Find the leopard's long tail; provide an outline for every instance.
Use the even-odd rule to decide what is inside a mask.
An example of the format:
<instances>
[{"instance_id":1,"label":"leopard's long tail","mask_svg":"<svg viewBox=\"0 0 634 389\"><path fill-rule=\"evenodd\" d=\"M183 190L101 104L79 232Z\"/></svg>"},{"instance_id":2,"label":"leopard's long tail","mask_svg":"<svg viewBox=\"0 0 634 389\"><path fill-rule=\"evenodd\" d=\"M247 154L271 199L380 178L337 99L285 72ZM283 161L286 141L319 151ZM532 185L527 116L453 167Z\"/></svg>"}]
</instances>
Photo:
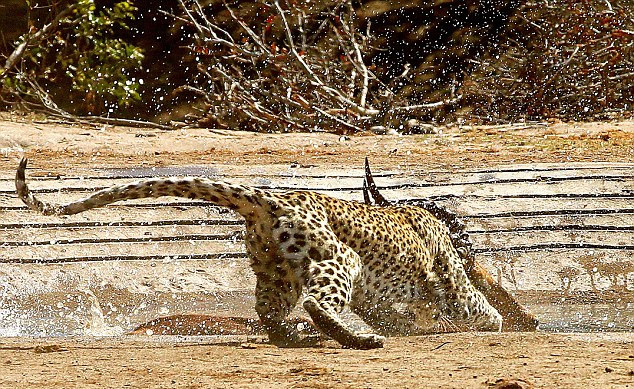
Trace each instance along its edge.
<instances>
[{"instance_id":1,"label":"leopard's long tail","mask_svg":"<svg viewBox=\"0 0 634 389\"><path fill-rule=\"evenodd\" d=\"M244 216L249 214L262 206L266 196L265 192L255 188L212 181L204 178L195 177L179 178L174 177L166 178L145 179L100 190L87 198L63 205L57 205L46 203L36 198L29 189L25 181L25 171L27 164L27 159L23 157L18 168L15 181L17 193L20 198L28 207L45 215L69 215L74 214L123 200L168 196L180 197L204 200L220 206L224 206L234 210Z\"/></svg>"}]
</instances>

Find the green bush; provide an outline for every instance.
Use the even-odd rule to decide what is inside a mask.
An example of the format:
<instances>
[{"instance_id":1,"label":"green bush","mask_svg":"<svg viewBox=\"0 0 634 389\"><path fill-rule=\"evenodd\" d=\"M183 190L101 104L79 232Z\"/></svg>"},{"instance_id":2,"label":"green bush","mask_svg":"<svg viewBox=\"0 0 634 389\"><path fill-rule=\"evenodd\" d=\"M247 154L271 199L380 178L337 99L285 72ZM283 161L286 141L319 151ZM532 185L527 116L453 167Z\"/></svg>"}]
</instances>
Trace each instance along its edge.
<instances>
[{"instance_id":1,"label":"green bush","mask_svg":"<svg viewBox=\"0 0 634 389\"><path fill-rule=\"evenodd\" d=\"M139 81L128 76L131 70L137 70L141 65L143 54L141 49L120 38L128 28L127 21L133 19L136 8L128 1L117 2L112 7L99 10L96 6L94 0L78 0L68 6L73 8L67 16L63 17L52 31L36 40L34 39L37 29L24 34L15 44L15 48L27 41L27 48L21 59L21 63L4 80L6 90L25 99L42 98L41 94L34 90L38 85L52 97L53 101L65 108L74 108L81 113L99 114L106 110L128 105L133 101L141 99L138 93ZM70 88L73 93L68 94Z\"/></svg>"}]
</instances>

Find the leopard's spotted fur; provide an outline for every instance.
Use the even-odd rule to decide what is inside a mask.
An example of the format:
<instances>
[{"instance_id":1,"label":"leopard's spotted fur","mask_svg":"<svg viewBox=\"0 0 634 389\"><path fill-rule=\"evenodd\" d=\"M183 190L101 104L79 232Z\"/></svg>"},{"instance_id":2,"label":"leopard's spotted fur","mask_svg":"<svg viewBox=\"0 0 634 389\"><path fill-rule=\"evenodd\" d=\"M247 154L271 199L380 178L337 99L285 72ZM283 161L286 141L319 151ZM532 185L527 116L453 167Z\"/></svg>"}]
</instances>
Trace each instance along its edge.
<instances>
[{"instance_id":1,"label":"leopard's spotted fur","mask_svg":"<svg viewBox=\"0 0 634 389\"><path fill-rule=\"evenodd\" d=\"M472 248L473 244L467 231L464 223L457 214L431 200L409 200L389 201L380 193L374 181L369 165L367 157L365 163L365 175L363 185L364 203L382 206L405 204L421 207L429 212L448 227L452 243L462 260L468 277L471 282L487 299L491 305L497 309L503 318L503 330L510 331L535 331L538 327L539 321L527 308L523 306L505 289L497 282L493 278L486 268L476 261Z\"/></svg>"},{"instance_id":2,"label":"leopard's spotted fur","mask_svg":"<svg viewBox=\"0 0 634 389\"><path fill-rule=\"evenodd\" d=\"M427 210L412 205L379 207L334 198L314 192L298 191L275 193L255 188L212 181L204 178L165 178L147 179L102 190L85 199L65 205L50 205L35 198L25 183L25 158L16 173L16 192L28 207L48 215L70 215L122 200L151 197L173 196L204 200L233 209L246 219L245 242L257 280L256 289L256 311L267 329L271 342L280 345L301 344L295 328L286 321L286 317L298 301L304 288L308 291L303 305L319 329L346 347L364 349L382 347L384 339L381 335L356 333L340 319L339 314L346 305L382 335L401 334L422 334L434 331L433 324L443 319L468 328L487 331L500 331L502 323L501 315L470 282L461 259L452 243L448 228Z\"/></svg>"}]
</instances>

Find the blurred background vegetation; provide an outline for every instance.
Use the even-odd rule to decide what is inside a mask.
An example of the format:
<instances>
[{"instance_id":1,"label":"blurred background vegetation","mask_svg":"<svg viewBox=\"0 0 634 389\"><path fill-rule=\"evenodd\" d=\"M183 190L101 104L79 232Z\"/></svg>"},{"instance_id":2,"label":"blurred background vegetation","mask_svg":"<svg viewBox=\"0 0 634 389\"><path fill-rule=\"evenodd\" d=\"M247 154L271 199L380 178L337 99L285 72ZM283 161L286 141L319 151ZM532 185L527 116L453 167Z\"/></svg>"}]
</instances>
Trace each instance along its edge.
<instances>
[{"instance_id":1,"label":"blurred background vegetation","mask_svg":"<svg viewBox=\"0 0 634 389\"><path fill-rule=\"evenodd\" d=\"M98 115L160 122L269 131L311 130L320 125L326 130L341 131L394 128L400 132L426 131L425 123L507 123L525 120L600 120L630 116L634 92L634 0L505 0L291 1L205 1L153 0L145 1L51 0L45 1L5 0L0 7L0 103L6 109L21 109L69 115ZM247 89L263 85L282 86L274 77L289 80L279 92L297 87L297 95L289 93L289 102L298 102L296 111ZM316 93L314 75L337 84L332 87L354 103L326 109L334 103ZM291 58L294 43L305 45L308 38L310 48L299 53L314 74ZM207 30L199 30L198 22L217 28L216 33L233 43L220 45ZM222 65L236 72L221 80L209 72ZM254 60L253 48L261 44L265 46ZM197 11L200 5L201 14L193 16L186 11ZM244 88L243 97L234 90ZM273 77L263 84L262 77ZM362 72L369 74L364 82Z\"/></svg>"}]
</instances>

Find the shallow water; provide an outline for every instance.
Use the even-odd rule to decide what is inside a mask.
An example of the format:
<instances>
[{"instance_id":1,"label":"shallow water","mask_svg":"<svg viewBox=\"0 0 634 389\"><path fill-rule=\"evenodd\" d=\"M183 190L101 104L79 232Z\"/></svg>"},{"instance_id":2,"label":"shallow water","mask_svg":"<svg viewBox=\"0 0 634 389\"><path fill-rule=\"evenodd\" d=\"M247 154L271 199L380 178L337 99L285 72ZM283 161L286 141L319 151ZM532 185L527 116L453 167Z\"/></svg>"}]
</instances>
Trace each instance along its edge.
<instances>
[{"instance_id":1,"label":"shallow water","mask_svg":"<svg viewBox=\"0 0 634 389\"><path fill-rule=\"evenodd\" d=\"M564 302L560 304L553 304L533 305L529 308L540 320L540 330L552 332L625 332L634 331L634 302L625 302L605 304L601 303L597 304L577 304Z\"/></svg>"},{"instance_id":2,"label":"shallow water","mask_svg":"<svg viewBox=\"0 0 634 389\"><path fill-rule=\"evenodd\" d=\"M42 296L41 300L48 303L35 306L16 306L0 309L0 337L121 336L130 331L138 325L160 316L188 313L212 314L222 316L237 316L256 317L253 308L254 298L247 293L242 293L204 298L189 296L161 302L155 298L147 304L143 303L131 305L111 299L98 300L97 296L89 294L81 299L74 298L74 303L51 303L56 296ZM549 332L587 332L634 332L634 302L625 302L606 304L602 303L584 304L563 302L559 304L533 304L528 307L540 320L539 330ZM370 330L357 316L347 311L343 315L345 320L358 330ZM293 315L307 316L301 308L297 308Z\"/></svg>"}]
</instances>

